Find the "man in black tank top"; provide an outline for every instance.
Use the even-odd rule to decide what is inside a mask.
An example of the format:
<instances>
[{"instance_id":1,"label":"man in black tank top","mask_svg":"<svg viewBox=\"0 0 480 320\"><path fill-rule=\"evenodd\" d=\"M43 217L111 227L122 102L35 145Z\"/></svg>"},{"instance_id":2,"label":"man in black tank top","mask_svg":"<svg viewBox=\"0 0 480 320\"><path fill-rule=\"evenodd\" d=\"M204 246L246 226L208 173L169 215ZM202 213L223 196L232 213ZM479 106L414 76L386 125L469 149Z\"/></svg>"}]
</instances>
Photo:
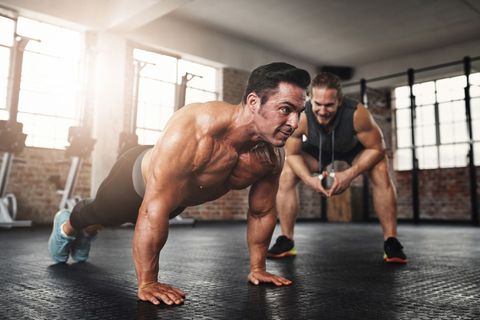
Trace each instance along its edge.
<instances>
[{"instance_id":1,"label":"man in black tank top","mask_svg":"<svg viewBox=\"0 0 480 320\"><path fill-rule=\"evenodd\" d=\"M305 113L301 114L298 129L291 135L286 144L287 158L281 175L277 203L282 234L268 252L268 257L277 258L297 255L293 240L294 226L298 209L297 183L301 180L309 187L327 197L342 193L349 187L354 178L365 172L369 173L373 190L373 203L384 232L384 262L406 263L407 259L397 238L396 205L396 191L388 172L388 160L385 154L385 144L381 130L365 106L354 100L342 96L341 82L337 76L329 73L321 73L312 80L312 97L305 107ZM351 167L341 172L327 171L326 166L336 160L346 161ZM332 179L332 185L328 189L322 185L322 180ZM308 138L306 142L301 141L304 135ZM321 175L311 175L319 170Z\"/></svg>"}]
</instances>

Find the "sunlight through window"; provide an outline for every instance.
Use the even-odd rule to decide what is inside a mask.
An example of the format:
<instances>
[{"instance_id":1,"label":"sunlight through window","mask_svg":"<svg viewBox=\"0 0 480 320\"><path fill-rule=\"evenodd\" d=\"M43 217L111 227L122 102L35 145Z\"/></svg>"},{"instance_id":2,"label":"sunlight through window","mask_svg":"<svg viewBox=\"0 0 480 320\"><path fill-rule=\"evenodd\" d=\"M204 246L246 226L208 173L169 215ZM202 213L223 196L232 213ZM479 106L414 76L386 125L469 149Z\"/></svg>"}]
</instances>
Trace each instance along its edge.
<instances>
[{"instance_id":1,"label":"sunlight through window","mask_svg":"<svg viewBox=\"0 0 480 320\"><path fill-rule=\"evenodd\" d=\"M134 49L134 60L141 62L144 66L141 70L140 75L138 95L137 126L136 132L139 138L139 144L155 144L159 135L172 115L176 104L176 93L177 87L181 82L182 76L186 73L191 73L202 77L196 77L189 81L186 92L185 103L212 101L218 99L217 86L217 69L213 67L157 53L139 49Z\"/></svg>"},{"instance_id":2,"label":"sunlight through window","mask_svg":"<svg viewBox=\"0 0 480 320\"><path fill-rule=\"evenodd\" d=\"M16 33L21 36L31 38L24 51L17 120L23 123L23 131L27 134L26 145L38 147L64 149L68 142L68 127L78 124L80 118L79 97L81 90L79 85L81 62L83 54L83 38L81 33L45 23L25 18L19 16L16 26ZM6 98L10 60L10 53L13 49L13 40L15 32L15 24L13 20L0 18L0 70L0 119L8 118Z\"/></svg>"},{"instance_id":3,"label":"sunlight through window","mask_svg":"<svg viewBox=\"0 0 480 320\"><path fill-rule=\"evenodd\" d=\"M464 97L465 93L466 79L465 75L449 78L415 84L413 88L416 104L415 140L417 157L420 169L463 167L468 164L468 132ZM412 170L412 149L410 110L410 93L408 85L394 89L395 101L396 147L394 164L396 170ZM480 159L476 156L480 153L478 149L480 138L480 73L475 73L470 76L471 111L476 165L480 165Z\"/></svg>"}]
</instances>

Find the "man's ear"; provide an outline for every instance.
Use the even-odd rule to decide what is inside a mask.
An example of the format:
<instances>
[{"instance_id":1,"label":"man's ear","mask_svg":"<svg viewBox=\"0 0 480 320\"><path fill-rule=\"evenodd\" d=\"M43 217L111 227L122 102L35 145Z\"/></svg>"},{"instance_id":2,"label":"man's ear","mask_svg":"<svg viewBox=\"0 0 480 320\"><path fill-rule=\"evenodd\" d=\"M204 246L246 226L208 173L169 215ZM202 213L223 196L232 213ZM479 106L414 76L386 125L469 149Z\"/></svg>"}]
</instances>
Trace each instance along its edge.
<instances>
[{"instance_id":1,"label":"man's ear","mask_svg":"<svg viewBox=\"0 0 480 320\"><path fill-rule=\"evenodd\" d=\"M253 92L247 95L246 104L250 111L254 112L260 107L261 101L260 97L257 96L256 93Z\"/></svg>"}]
</instances>

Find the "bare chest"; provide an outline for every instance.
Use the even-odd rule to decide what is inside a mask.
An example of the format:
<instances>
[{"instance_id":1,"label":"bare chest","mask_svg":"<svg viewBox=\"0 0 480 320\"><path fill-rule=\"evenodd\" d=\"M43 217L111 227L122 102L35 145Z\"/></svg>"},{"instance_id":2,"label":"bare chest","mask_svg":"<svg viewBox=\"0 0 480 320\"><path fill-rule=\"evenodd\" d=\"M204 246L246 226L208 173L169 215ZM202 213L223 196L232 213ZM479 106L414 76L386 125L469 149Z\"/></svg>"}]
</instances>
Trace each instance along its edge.
<instances>
[{"instance_id":1,"label":"bare chest","mask_svg":"<svg viewBox=\"0 0 480 320\"><path fill-rule=\"evenodd\" d=\"M223 153L214 155L204 168L195 173L190 190L191 196L199 202L214 200L233 189L243 189L253 184L260 179L271 173L278 164L278 159L273 155L268 152L249 152L239 154L235 152L228 152L231 150L222 150Z\"/></svg>"}]
</instances>

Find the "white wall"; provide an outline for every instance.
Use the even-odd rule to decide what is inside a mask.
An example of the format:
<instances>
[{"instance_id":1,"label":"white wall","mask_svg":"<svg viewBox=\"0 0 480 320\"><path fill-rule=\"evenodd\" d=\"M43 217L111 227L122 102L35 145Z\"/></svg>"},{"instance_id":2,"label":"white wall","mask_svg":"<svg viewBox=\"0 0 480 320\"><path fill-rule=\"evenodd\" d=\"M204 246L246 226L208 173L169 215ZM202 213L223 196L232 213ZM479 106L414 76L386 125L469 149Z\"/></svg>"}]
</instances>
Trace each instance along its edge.
<instances>
[{"instance_id":1,"label":"white wall","mask_svg":"<svg viewBox=\"0 0 480 320\"><path fill-rule=\"evenodd\" d=\"M116 159L118 151L118 147L119 135L123 128L123 120L125 101L125 85L127 43L124 38L110 33L99 33L97 36L96 57L95 61L96 69L94 75L95 86L93 104L94 104L93 119L93 136L97 140L92 157L92 192L95 193L100 183L107 175Z\"/></svg>"}]
</instances>

